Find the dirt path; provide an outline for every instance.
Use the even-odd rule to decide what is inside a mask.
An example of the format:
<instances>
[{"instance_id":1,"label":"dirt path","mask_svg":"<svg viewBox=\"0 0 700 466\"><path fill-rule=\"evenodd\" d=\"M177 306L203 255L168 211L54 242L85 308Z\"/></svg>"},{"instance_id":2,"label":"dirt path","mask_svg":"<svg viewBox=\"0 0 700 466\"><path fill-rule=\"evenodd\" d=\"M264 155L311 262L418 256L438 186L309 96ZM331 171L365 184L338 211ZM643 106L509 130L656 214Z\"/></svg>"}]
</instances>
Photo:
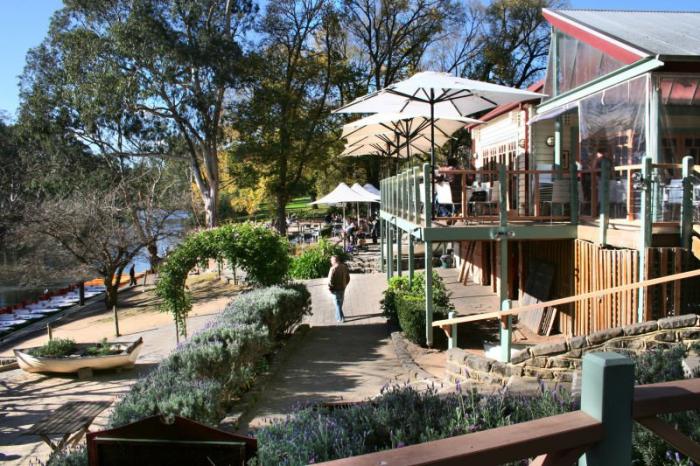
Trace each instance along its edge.
<instances>
[{"instance_id":1,"label":"dirt path","mask_svg":"<svg viewBox=\"0 0 700 466\"><path fill-rule=\"evenodd\" d=\"M53 410L69 401L113 400L128 389L137 379L139 375L150 369L172 351L176 345L175 331L171 316L157 311L155 299L151 290L144 292L138 288L124 295L120 315L120 329L123 333L121 339L130 340L143 336L144 346L134 369L120 372L109 371L98 373L90 380L78 380L73 376L47 376L39 374L31 374L16 370L0 373L0 463L28 465L33 457L45 462L51 450L36 436L26 436L21 434ZM219 314L237 291L235 287L211 280L212 276L202 276L190 281L193 292L193 308L187 320L190 334L203 327ZM104 311L96 315L74 320L54 330L54 338L72 338L78 342L95 341L103 337L113 338L114 328L110 313ZM108 410L97 417L90 430L96 430L105 426L108 418ZM22 347L34 346L45 342L47 337L43 335L18 344Z\"/></svg>"}]
</instances>

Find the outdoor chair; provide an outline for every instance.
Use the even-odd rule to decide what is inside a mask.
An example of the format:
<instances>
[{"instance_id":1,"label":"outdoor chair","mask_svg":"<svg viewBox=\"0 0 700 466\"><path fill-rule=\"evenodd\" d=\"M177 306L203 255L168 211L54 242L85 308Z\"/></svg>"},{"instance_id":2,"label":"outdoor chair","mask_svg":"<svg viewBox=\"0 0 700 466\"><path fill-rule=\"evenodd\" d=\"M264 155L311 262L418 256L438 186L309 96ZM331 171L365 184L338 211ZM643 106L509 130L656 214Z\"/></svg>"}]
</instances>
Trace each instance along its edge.
<instances>
[{"instance_id":1,"label":"outdoor chair","mask_svg":"<svg viewBox=\"0 0 700 466\"><path fill-rule=\"evenodd\" d=\"M564 206L569 205L571 200L570 191L571 187L569 179L554 180L550 188L551 192L549 200L543 201L550 204L550 223L553 223L554 209L554 205L561 205L562 216L565 211Z\"/></svg>"}]
</instances>

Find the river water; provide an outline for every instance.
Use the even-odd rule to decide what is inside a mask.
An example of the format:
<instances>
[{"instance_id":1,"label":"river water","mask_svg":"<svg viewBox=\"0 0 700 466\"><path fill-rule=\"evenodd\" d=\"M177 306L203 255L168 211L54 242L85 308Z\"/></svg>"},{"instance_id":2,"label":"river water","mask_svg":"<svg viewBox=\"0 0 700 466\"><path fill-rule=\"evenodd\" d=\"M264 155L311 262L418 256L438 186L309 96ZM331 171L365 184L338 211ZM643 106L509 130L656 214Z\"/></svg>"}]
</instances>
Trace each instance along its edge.
<instances>
[{"instance_id":1,"label":"river water","mask_svg":"<svg viewBox=\"0 0 700 466\"><path fill-rule=\"evenodd\" d=\"M0 308L9 305L13 305L25 301L32 301L42 294L46 287L29 287L15 286L11 284L0 285ZM158 245L159 255L162 257L176 245L180 242L182 233L185 231L188 219L188 213L184 212L178 212L168 223L168 228L170 235L161 241ZM147 252L144 248L139 255L133 261L136 273L140 273L149 269L150 265ZM70 283L66 283L62 285L57 285L50 287L53 289L62 288ZM130 265L125 268L125 274L129 269Z\"/></svg>"}]
</instances>

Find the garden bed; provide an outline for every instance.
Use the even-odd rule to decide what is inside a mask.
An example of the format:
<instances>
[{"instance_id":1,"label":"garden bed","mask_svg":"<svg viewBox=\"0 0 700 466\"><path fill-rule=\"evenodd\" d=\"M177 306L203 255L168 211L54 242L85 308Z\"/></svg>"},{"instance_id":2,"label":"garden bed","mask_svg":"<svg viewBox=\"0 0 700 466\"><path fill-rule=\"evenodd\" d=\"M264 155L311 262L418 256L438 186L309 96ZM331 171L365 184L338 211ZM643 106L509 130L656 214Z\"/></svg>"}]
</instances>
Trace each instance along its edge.
<instances>
[{"instance_id":1,"label":"garden bed","mask_svg":"<svg viewBox=\"0 0 700 466\"><path fill-rule=\"evenodd\" d=\"M139 354L144 341L140 337L138 340L129 342L112 342L104 341L97 343L74 343L69 340L54 340L64 342L61 348L55 350L56 345L51 346L51 342L43 347L16 349L14 351L19 367L27 372L58 373L74 373L86 368L99 370L133 366Z\"/></svg>"}]
</instances>

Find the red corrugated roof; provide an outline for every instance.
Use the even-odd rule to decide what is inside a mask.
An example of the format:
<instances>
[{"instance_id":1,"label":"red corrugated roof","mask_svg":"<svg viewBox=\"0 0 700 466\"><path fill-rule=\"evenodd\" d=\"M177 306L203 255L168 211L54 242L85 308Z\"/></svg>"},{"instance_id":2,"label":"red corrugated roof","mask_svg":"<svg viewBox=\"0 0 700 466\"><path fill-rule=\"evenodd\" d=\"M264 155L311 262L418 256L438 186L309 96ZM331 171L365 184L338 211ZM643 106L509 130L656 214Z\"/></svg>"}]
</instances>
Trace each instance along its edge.
<instances>
[{"instance_id":1,"label":"red corrugated roof","mask_svg":"<svg viewBox=\"0 0 700 466\"><path fill-rule=\"evenodd\" d=\"M540 99L534 99L534 100L523 102L517 102L501 105L493 109L484 115L478 118L483 122L487 122L518 107L522 103L534 102ZM540 80L531 85L527 89L528 91L537 92L541 92L544 87L544 80ZM467 125L467 129L471 129L484 123L478 123Z\"/></svg>"}]
</instances>

